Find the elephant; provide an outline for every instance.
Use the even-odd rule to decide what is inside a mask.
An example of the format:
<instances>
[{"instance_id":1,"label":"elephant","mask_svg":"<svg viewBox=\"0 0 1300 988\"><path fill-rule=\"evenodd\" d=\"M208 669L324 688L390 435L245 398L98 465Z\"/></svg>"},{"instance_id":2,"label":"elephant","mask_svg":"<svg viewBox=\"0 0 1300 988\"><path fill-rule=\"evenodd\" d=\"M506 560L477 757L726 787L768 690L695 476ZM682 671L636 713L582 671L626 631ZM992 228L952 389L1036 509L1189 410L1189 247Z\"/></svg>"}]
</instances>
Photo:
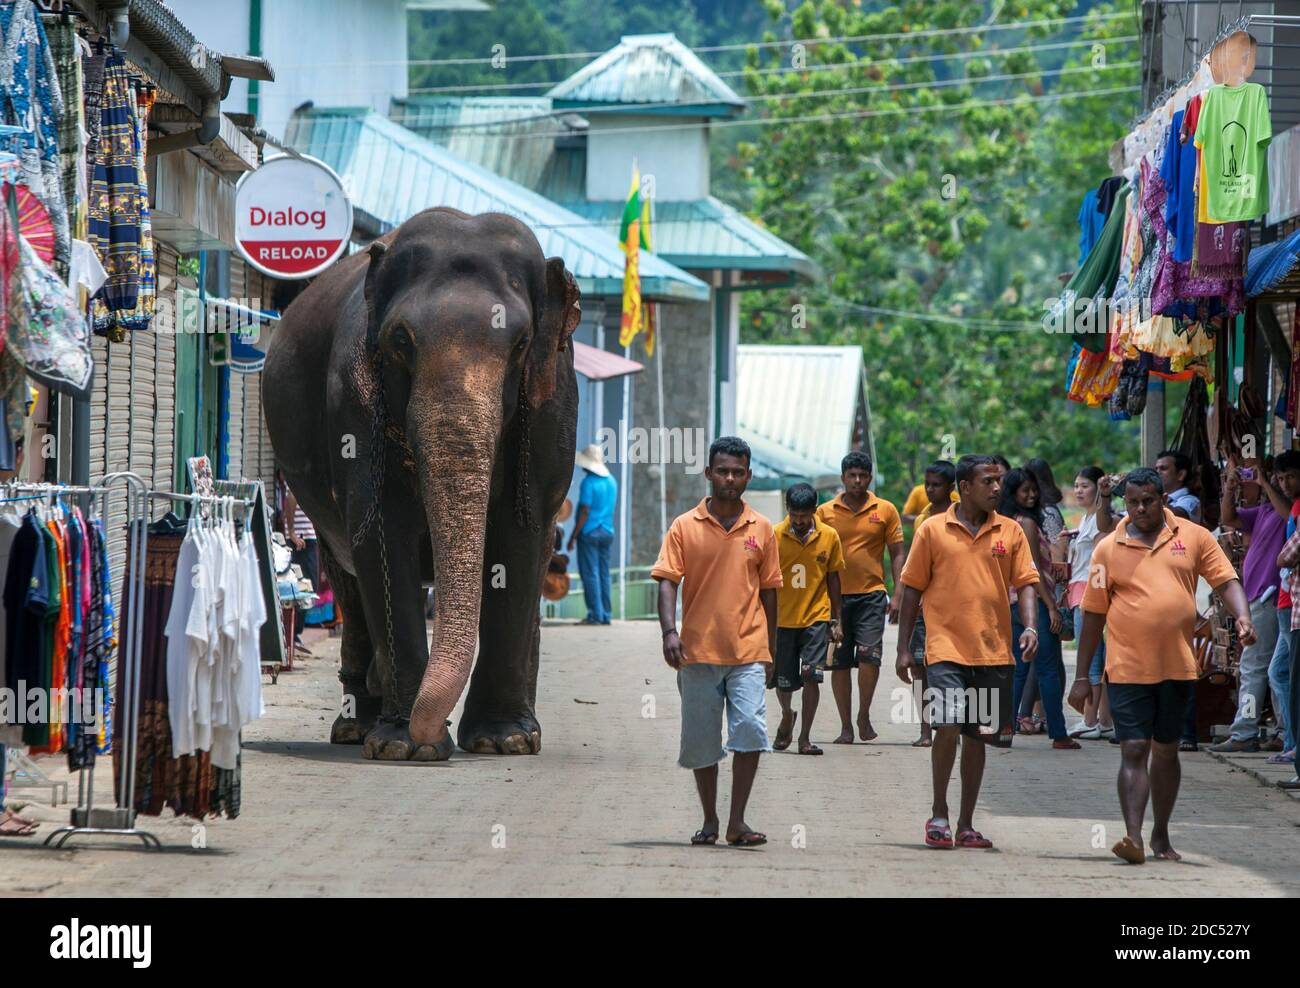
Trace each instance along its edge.
<instances>
[{"instance_id":1,"label":"elephant","mask_svg":"<svg viewBox=\"0 0 1300 988\"><path fill-rule=\"evenodd\" d=\"M344 616L340 674L345 702L331 729L331 743L360 745L366 759L441 761L453 754L450 714L470 682L455 741L465 751L510 754L539 753L542 733L535 711L540 642L540 590L552 549L554 523L571 479L575 455L578 393L570 339L580 319L580 291L561 257L546 258L533 232L516 218L495 212L473 215L442 207L423 211L318 276L285 310L265 357L261 395L269 436L286 481L315 528L324 566ZM431 645L426 640L425 587L434 588Z\"/></svg>"}]
</instances>

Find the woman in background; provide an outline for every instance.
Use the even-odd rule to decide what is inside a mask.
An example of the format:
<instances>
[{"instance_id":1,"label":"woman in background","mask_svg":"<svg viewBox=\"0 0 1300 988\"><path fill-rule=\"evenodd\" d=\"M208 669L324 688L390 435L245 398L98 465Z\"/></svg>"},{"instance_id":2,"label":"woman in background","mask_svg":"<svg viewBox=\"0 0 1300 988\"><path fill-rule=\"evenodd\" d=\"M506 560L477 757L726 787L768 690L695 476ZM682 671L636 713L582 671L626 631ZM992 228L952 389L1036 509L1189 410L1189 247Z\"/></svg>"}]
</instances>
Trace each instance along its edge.
<instances>
[{"instance_id":1,"label":"woman in background","mask_svg":"<svg viewBox=\"0 0 1300 988\"><path fill-rule=\"evenodd\" d=\"M1111 496L1110 481L1098 466L1084 466L1075 477L1073 490L1076 502L1086 513L1076 530L1062 532L1058 538L1068 545L1068 600L1077 641L1081 630L1083 613L1081 603L1089 578L1093 549L1102 536L1115 528L1115 521L1111 513ZM1081 739L1109 739L1114 733L1103 683L1105 644L1101 641L1092 657L1077 656L1076 663L1088 663L1088 675L1091 691L1082 711L1082 721L1070 731L1070 736Z\"/></svg>"},{"instance_id":2,"label":"woman in background","mask_svg":"<svg viewBox=\"0 0 1300 988\"><path fill-rule=\"evenodd\" d=\"M1016 664L1012 710L1020 710L1026 682L1031 669L1036 672L1048 733L1056 749L1078 749L1080 745L1068 736L1063 715L1063 682L1060 672L1060 633L1062 626L1062 616L1056 604L1050 560L1050 547L1043 530L1038 484L1033 474L1024 469L1011 469L1004 479L998 512L1016 520L1025 532L1033 559L1041 578L1035 589L1038 597L1037 617L1038 649L1032 664L1022 662L1018 640L1024 629L1016 607L1011 607L1013 652Z\"/></svg>"}]
</instances>

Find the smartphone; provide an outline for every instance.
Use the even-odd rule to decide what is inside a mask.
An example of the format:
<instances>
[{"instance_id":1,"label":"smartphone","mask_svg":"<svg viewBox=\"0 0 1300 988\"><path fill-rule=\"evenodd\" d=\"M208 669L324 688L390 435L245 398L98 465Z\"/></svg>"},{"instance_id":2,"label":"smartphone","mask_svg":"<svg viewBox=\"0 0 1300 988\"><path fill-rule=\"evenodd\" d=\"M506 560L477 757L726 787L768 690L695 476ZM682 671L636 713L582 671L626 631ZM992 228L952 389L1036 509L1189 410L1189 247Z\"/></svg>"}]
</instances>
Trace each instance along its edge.
<instances>
[{"instance_id":1,"label":"smartphone","mask_svg":"<svg viewBox=\"0 0 1300 988\"><path fill-rule=\"evenodd\" d=\"M1239 473L1240 479L1243 481L1251 481L1255 480L1256 472L1253 468L1240 468Z\"/></svg>"}]
</instances>

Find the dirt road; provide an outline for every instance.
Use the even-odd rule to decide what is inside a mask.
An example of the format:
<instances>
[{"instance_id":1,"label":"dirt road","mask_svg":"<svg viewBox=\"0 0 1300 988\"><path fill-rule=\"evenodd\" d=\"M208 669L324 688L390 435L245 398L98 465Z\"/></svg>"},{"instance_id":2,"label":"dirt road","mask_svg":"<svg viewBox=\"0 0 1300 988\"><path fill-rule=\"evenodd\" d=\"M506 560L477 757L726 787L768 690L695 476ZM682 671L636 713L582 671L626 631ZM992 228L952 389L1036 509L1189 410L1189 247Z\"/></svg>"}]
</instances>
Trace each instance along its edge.
<instances>
[{"instance_id":1,"label":"dirt road","mask_svg":"<svg viewBox=\"0 0 1300 988\"><path fill-rule=\"evenodd\" d=\"M921 827L929 808L929 753L910 747L916 725L891 722L893 674L886 671L872 712L881 739L847 748L827 744L838 730L828 687L814 736L828 751L821 759L781 753L764 757L747 819L772 839L760 849L690 848L685 841L700 823L690 774L675 767L679 708L673 673L661 661L657 626L634 622L607 628L546 627L538 701L544 742L538 758L457 754L445 764L365 763L356 748L331 747L325 740L337 705L336 639L315 644L316 657L266 690L268 715L249 730L244 749L243 814L236 821L143 820L167 846L160 854L122 842L52 851L31 840L0 840L0 895L681 895L1244 895L1300 894L1300 804L1205 755L1185 756L1182 793L1171 832L1186 862L1123 866L1105 850L1121 831L1115 788L1118 748L1091 741L1080 752L1051 751L1045 738L1018 739L1010 752L991 752L977 826L998 844L995 851L932 851L921 845ZM35 807L46 831L66 820L66 810ZM774 730L778 710L771 700L768 719Z\"/></svg>"}]
</instances>

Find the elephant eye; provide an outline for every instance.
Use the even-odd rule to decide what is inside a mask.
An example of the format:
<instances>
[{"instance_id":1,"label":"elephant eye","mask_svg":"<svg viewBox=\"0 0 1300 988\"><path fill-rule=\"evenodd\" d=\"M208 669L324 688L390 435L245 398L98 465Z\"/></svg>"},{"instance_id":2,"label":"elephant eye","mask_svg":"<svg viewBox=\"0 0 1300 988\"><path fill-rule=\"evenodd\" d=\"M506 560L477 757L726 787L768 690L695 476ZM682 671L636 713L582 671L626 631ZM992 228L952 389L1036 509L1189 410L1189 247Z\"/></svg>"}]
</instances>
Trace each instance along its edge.
<instances>
[{"instance_id":1,"label":"elephant eye","mask_svg":"<svg viewBox=\"0 0 1300 988\"><path fill-rule=\"evenodd\" d=\"M520 353L527 349L528 345L530 342L531 338L530 334L525 333L515 345L515 351Z\"/></svg>"}]
</instances>

